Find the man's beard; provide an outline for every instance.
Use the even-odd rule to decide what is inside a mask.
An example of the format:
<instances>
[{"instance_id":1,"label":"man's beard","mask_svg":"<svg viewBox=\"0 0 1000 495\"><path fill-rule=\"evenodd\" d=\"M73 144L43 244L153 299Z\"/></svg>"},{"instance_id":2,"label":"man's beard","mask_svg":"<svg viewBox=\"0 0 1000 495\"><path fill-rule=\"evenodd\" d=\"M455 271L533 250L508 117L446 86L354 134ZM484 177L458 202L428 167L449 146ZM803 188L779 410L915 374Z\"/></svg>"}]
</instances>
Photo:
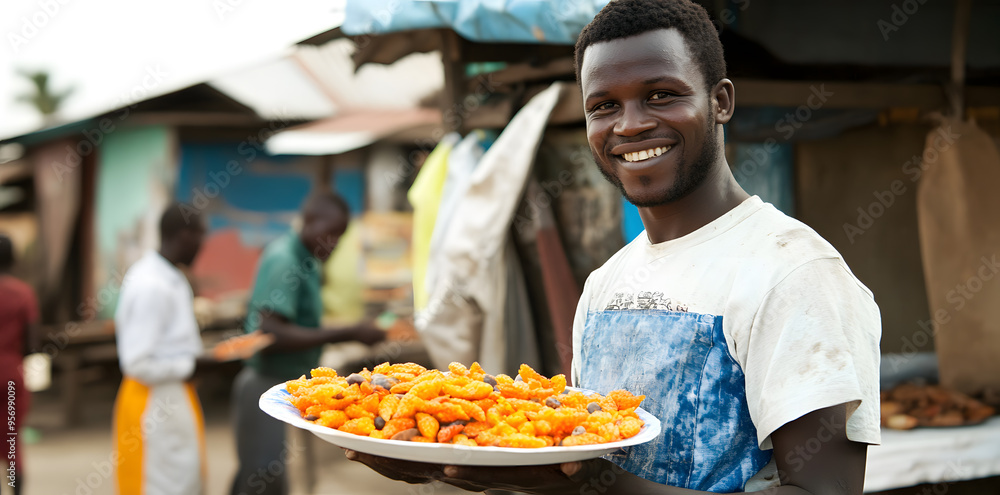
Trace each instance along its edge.
<instances>
[{"instance_id":1,"label":"man's beard","mask_svg":"<svg viewBox=\"0 0 1000 495\"><path fill-rule=\"evenodd\" d=\"M627 193L619 177L611 173L603 167L597 166L605 179L618 188L622 195L632 204L638 207L653 207L673 202L684 197L704 182L718 156L717 139L718 130L714 123L710 123L706 138L705 143L696 159L692 162L687 162L682 159L678 161L677 172L674 182L668 187L652 194L652 197L644 198L637 198ZM648 185L651 179L646 176L640 176L639 181L644 185ZM599 159L595 155L595 161Z\"/></svg>"}]
</instances>

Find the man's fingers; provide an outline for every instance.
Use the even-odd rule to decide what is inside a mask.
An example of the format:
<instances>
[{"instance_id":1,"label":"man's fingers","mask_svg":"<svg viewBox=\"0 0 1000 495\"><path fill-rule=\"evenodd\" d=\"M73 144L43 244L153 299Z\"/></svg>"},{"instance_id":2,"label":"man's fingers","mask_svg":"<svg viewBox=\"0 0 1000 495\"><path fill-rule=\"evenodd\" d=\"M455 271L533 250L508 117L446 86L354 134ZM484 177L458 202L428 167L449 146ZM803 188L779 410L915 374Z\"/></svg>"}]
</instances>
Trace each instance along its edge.
<instances>
[{"instance_id":1,"label":"man's fingers","mask_svg":"<svg viewBox=\"0 0 1000 495\"><path fill-rule=\"evenodd\" d=\"M371 455L351 450L345 450L345 456L350 460L363 463L375 471L389 478L413 484L427 483L444 477L440 465L399 460Z\"/></svg>"},{"instance_id":2,"label":"man's fingers","mask_svg":"<svg viewBox=\"0 0 1000 495\"><path fill-rule=\"evenodd\" d=\"M561 471L570 479L574 481L578 481L578 477L577 474L581 472L582 468L582 463L578 462L568 462L560 465Z\"/></svg>"},{"instance_id":3,"label":"man's fingers","mask_svg":"<svg viewBox=\"0 0 1000 495\"><path fill-rule=\"evenodd\" d=\"M603 459L592 459L592 460L563 463L559 467L561 472L574 483L579 484L585 484L589 483L596 478L600 478L607 470L616 475L620 474L624 471L616 465Z\"/></svg>"},{"instance_id":4,"label":"man's fingers","mask_svg":"<svg viewBox=\"0 0 1000 495\"><path fill-rule=\"evenodd\" d=\"M472 492L486 492L484 491L497 487L481 485L468 481L454 478L444 477L440 481L461 489Z\"/></svg>"},{"instance_id":5,"label":"man's fingers","mask_svg":"<svg viewBox=\"0 0 1000 495\"><path fill-rule=\"evenodd\" d=\"M524 486L525 482L542 486L565 478L564 474L560 472L559 465L496 467L468 466L448 465L443 468L444 481L459 486L452 481L464 481L482 487L506 488L517 489L513 487Z\"/></svg>"}]
</instances>

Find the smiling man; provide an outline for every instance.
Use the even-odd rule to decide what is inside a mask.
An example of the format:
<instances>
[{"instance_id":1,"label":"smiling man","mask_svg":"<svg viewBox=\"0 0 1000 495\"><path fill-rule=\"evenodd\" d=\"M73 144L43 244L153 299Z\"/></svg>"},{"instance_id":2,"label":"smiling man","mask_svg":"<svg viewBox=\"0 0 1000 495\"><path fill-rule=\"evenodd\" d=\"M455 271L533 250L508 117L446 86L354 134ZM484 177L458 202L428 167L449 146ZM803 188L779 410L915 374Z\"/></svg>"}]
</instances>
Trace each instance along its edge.
<instances>
[{"instance_id":1,"label":"smiling man","mask_svg":"<svg viewBox=\"0 0 1000 495\"><path fill-rule=\"evenodd\" d=\"M663 422L659 438L598 460L539 467L482 468L405 463L349 452L350 456L393 478L418 483L434 477L469 490L500 488L536 493L726 493L772 489L779 494L862 493L867 445L880 442L878 388L880 316L871 293L856 279L835 249L811 229L747 193L736 182L725 159L722 127L734 115L735 87L726 77L721 43L705 10L687 0L619 0L610 2L578 38L576 58L590 145L600 171L638 208L646 231L589 276L574 323L573 384L605 393L620 387L647 396L642 406Z\"/></svg>"}]
</instances>

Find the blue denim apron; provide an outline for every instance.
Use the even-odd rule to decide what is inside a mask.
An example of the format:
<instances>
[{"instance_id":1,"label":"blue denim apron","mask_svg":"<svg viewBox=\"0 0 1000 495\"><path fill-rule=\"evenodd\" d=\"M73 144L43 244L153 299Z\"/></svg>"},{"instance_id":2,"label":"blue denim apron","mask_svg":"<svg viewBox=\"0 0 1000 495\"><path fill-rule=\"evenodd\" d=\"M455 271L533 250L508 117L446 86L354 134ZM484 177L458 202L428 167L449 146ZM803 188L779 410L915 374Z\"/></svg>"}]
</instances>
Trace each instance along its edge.
<instances>
[{"instance_id":1,"label":"blue denim apron","mask_svg":"<svg viewBox=\"0 0 1000 495\"><path fill-rule=\"evenodd\" d=\"M745 380L740 366L729 354L720 316L652 309L613 309L588 313L582 338L580 382L577 386L605 393L615 389L625 389L637 395L647 395L641 407L660 419L662 426L661 435L652 442L632 447L611 455L609 459L630 472L646 479L672 486L722 493L741 492L748 480L769 462L772 452L758 449L755 427L749 414L745 393Z\"/></svg>"}]
</instances>

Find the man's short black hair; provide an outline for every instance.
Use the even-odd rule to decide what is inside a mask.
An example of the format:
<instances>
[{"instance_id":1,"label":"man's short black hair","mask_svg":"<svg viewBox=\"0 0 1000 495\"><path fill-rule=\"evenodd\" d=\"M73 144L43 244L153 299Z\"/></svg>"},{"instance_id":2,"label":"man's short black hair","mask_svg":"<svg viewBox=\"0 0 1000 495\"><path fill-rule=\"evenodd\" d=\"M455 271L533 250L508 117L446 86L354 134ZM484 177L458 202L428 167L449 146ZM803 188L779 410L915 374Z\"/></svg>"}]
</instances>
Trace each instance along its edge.
<instances>
[{"instance_id":1,"label":"man's short black hair","mask_svg":"<svg viewBox=\"0 0 1000 495\"><path fill-rule=\"evenodd\" d=\"M0 271L6 271L13 267L14 261L14 253L12 241L6 234L0 233Z\"/></svg>"},{"instance_id":2,"label":"man's short black hair","mask_svg":"<svg viewBox=\"0 0 1000 495\"><path fill-rule=\"evenodd\" d=\"M176 202L171 204L166 208L161 217L159 227L161 242L168 239L171 239L181 232L188 229L204 229L202 210L186 204Z\"/></svg>"},{"instance_id":3,"label":"man's short black hair","mask_svg":"<svg viewBox=\"0 0 1000 495\"><path fill-rule=\"evenodd\" d=\"M319 188L311 193L304 201L301 209L304 214L314 214L324 210L325 207L331 207L337 210L346 217L350 217L350 208L347 202L342 196L330 189L326 188Z\"/></svg>"},{"instance_id":4,"label":"man's short black hair","mask_svg":"<svg viewBox=\"0 0 1000 495\"><path fill-rule=\"evenodd\" d=\"M726 77L726 69L722 46L716 29L704 7L687 0L611 0L582 31L575 45L575 66L577 81L581 83L581 69L585 50L589 45L638 35L658 29L676 28L684 38L693 61L699 65L708 91L720 80Z\"/></svg>"}]
</instances>

